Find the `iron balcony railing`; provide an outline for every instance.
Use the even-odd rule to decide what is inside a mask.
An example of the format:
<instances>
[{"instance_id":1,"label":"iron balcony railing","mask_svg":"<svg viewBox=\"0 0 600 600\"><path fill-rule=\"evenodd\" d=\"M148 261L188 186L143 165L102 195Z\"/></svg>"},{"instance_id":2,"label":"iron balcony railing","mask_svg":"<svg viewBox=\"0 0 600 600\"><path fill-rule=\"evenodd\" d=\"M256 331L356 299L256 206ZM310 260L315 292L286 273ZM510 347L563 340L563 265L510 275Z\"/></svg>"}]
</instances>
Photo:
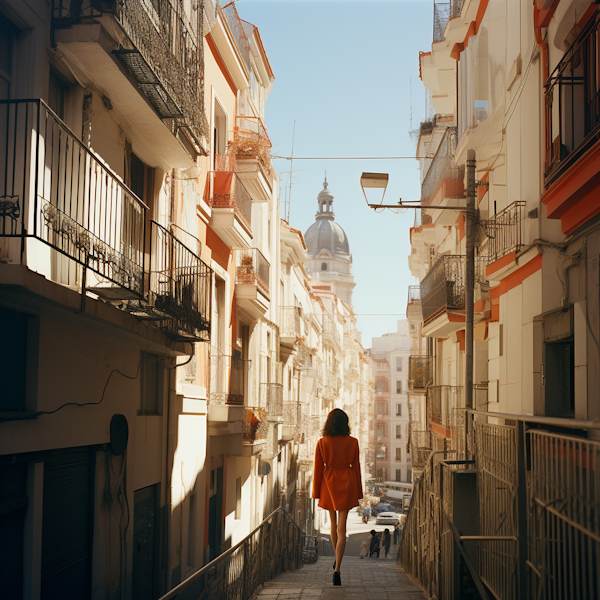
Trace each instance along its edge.
<instances>
[{"instance_id":1,"label":"iron balcony railing","mask_svg":"<svg viewBox=\"0 0 600 600\"><path fill-rule=\"evenodd\" d=\"M283 385L280 383L261 383L260 385L261 401L261 405L265 408L269 418L278 418L283 417Z\"/></svg>"},{"instance_id":2,"label":"iron balcony railing","mask_svg":"<svg viewBox=\"0 0 600 600\"><path fill-rule=\"evenodd\" d=\"M197 151L204 149L208 135L208 124L204 109L203 10L198 10L188 15L184 9L184 3L173 0L104 0L100 2L89 0L53 0L52 11L52 26L54 30L68 28L74 25L92 22L106 14L111 14L125 34L118 36L121 47L113 52L123 63L161 118L174 118L174 134L181 129L187 132Z\"/></svg>"},{"instance_id":3,"label":"iron balcony railing","mask_svg":"<svg viewBox=\"0 0 600 600\"><path fill-rule=\"evenodd\" d=\"M212 270L199 257L168 230L156 222L150 220L150 267L147 305L138 307L142 314L146 308L148 318L158 318L159 325L164 332L175 339L192 341L209 339L211 304L211 290Z\"/></svg>"},{"instance_id":4,"label":"iron balcony railing","mask_svg":"<svg viewBox=\"0 0 600 600\"><path fill-rule=\"evenodd\" d=\"M251 230L252 198L243 183L235 172L229 171L211 171L208 176L205 199L210 206L215 209L226 208L233 209L235 213L250 232Z\"/></svg>"},{"instance_id":5,"label":"iron balcony railing","mask_svg":"<svg viewBox=\"0 0 600 600\"><path fill-rule=\"evenodd\" d=\"M600 42L600 13L597 9L579 35L564 55L545 83L545 101L548 113L546 142L545 183L546 189L581 157L589 148L597 142L600 132L600 82L598 78L599 63L597 49Z\"/></svg>"},{"instance_id":6,"label":"iron balcony railing","mask_svg":"<svg viewBox=\"0 0 600 600\"><path fill-rule=\"evenodd\" d=\"M322 332L323 338L327 339L334 344L339 348L341 343L336 321L334 317L324 312L322 320Z\"/></svg>"},{"instance_id":7,"label":"iron balcony railing","mask_svg":"<svg viewBox=\"0 0 600 600\"><path fill-rule=\"evenodd\" d=\"M408 285L408 303L415 303L421 301L421 292L420 285Z\"/></svg>"},{"instance_id":8,"label":"iron balcony railing","mask_svg":"<svg viewBox=\"0 0 600 600\"><path fill-rule=\"evenodd\" d=\"M433 41L438 42L445 39L445 29L449 19L460 16L464 1L465 0L454 0L442 2L437 0L434 0L434 12L433 35Z\"/></svg>"},{"instance_id":9,"label":"iron balcony railing","mask_svg":"<svg viewBox=\"0 0 600 600\"><path fill-rule=\"evenodd\" d=\"M276 508L260 525L241 541L198 570L158 600L169 600L189 596L197 597L199 588L204 591L200 596L222 600L233 598L241 600L249 600L261 585L277 576L281 572L299 569L305 564L315 563L318 557L316 537L306 535L287 512L282 508Z\"/></svg>"},{"instance_id":10,"label":"iron balcony railing","mask_svg":"<svg viewBox=\"0 0 600 600\"><path fill-rule=\"evenodd\" d=\"M307 405L296 401L283 401L283 420L285 424L295 426L299 426L302 422L303 415L303 411Z\"/></svg>"},{"instance_id":11,"label":"iron balcony railing","mask_svg":"<svg viewBox=\"0 0 600 600\"><path fill-rule=\"evenodd\" d=\"M437 385L435 386L429 386L427 390L427 411L428 423L438 425L450 432L454 423L454 409L462 407L462 386Z\"/></svg>"},{"instance_id":12,"label":"iron balcony railing","mask_svg":"<svg viewBox=\"0 0 600 600\"><path fill-rule=\"evenodd\" d=\"M266 441L268 433L269 424L266 420L266 412L264 408L258 407L253 407L246 410L246 416L242 424L242 442L246 444L253 444Z\"/></svg>"},{"instance_id":13,"label":"iron balcony railing","mask_svg":"<svg viewBox=\"0 0 600 600\"><path fill-rule=\"evenodd\" d=\"M215 404L224 404L242 406L244 405L244 394L246 374L249 362L235 355L225 355L217 354L211 356L210 360L211 364L211 376L209 402Z\"/></svg>"},{"instance_id":14,"label":"iron balcony railing","mask_svg":"<svg viewBox=\"0 0 600 600\"><path fill-rule=\"evenodd\" d=\"M283 337L300 338L302 334L303 311L301 307L291 306L293 307L280 307L280 336Z\"/></svg>"},{"instance_id":15,"label":"iron balcony railing","mask_svg":"<svg viewBox=\"0 0 600 600\"><path fill-rule=\"evenodd\" d=\"M233 146L235 153L236 159L256 159L269 176L271 172L271 143L262 120L260 117L248 116L237 116L234 131L234 137Z\"/></svg>"},{"instance_id":16,"label":"iron balcony railing","mask_svg":"<svg viewBox=\"0 0 600 600\"><path fill-rule=\"evenodd\" d=\"M270 271L270 265L262 253L257 248L251 248L247 249L240 249L236 250L236 284L245 285L258 285L268 297L269 293Z\"/></svg>"},{"instance_id":17,"label":"iron balcony railing","mask_svg":"<svg viewBox=\"0 0 600 600\"><path fill-rule=\"evenodd\" d=\"M411 355L409 358L409 365L408 384L410 390L425 389L433 383L433 357L424 355Z\"/></svg>"},{"instance_id":18,"label":"iron balcony railing","mask_svg":"<svg viewBox=\"0 0 600 600\"><path fill-rule=\"evenodd\" d=\"M431 206L434 198L444 180L450 180L450 188L448 188L448 194L452 196L463 196L464 165L457 166L454 160L457 143L457 131L456 127L449 127L445 131L439 146L435 154L424 178L421 188L421 204L424 206Z\"/></svg>"},{"instance_id":19,"label":"iron balcony railing","mask_svg":"<svg viewBox=\"0 0 600 600\"><path fill-rule=\"evenodd\" d=\"M491 263L514 251L518 251L525 245L524 240L524 227L525 209L526 203L523 201L515 201L497 214L492 216L485 222L484 228L488 238L487 255L488 261Z\"/></svg>"},{"instance_id":20,"label":"iron balcony railing","mask_svg":"<svg viewBox=\"0 0 600 600\"><path fill-rule=\"evenodd\" d=\"M81 283L100 295L117 300L143 298L145 293L144 239L147 207L108 167L95 156L42 100L2 100L0 106L0 238L15 238L3 242L9 259L16 263L26 261L33 264L34 252L25 252L33 247L25 241L34 237L97 275ZM52 278L60 272L55 257L49 256L38 265L50 264L47 276Z\"/></svg>"},{"instance_id":21,"label":"iron balcony railing","mask_svg":"<svg viewBox=\"0 0 600 600\"><path fill-rule=\"evenodd\" d=\"M251 71L250 52L250 45L241 20L235 7L235 3L232 1L220 8L233 34L234 40L249 73Z\"/></svg>"},{"instance_id":22,"label":"iron balcony railing","mask_svg":"<svg viewBox=\"0 0 600 600\"><path fill-rule=\"evenodd\" d=\"M465 256L449 255L442 255L423 279L420 286L423 316L424 323L444 310L459 309L465 309Z\"/></svg>"},{"instance_id":23,"label":"iron balcony railing","mask_svg":"<svg viewBox=\"0 0 600 600\"><path fill-rule=\"evenodd\" d=\"M410 434L411 462L413 467L418 468L422 468L425 464L432 450L431 432L424 430L411 429Z\"/></svg>"}]
</instances>

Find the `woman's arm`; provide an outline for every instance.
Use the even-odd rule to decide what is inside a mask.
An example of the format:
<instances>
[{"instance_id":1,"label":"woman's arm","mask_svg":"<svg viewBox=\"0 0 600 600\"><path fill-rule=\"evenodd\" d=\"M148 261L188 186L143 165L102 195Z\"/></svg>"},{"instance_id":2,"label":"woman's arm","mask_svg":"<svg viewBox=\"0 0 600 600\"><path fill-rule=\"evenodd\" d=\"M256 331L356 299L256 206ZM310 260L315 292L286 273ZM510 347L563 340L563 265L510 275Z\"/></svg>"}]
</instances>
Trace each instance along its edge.
<instances>
[{"instance_id":1,"label":"woman's arm","mask_svg":"<svg viewBox=\"0 0 600 600\"><path fill-rule=\"evenodd\" d=\"M314 463L313 478L313 485L312 498L316 499L320 499L320 492L324 471L324 463L321 451L320 442L322 440L319 440L316 446Z\"/></svg>"},{"instance_id":2,"label":"woman's arm","mask_svg":"<svg viewBox=\"0 0 600 600\"><path fill-rule=\"evenodd\" d=\"M356 445L355 455L352 463L352 467L356 476L357 483L358 489L358 498L362 500L363 496L362 480L361 473L359 455L360 454L358 441L357 440Z\"/></svg>"}]
</instances>

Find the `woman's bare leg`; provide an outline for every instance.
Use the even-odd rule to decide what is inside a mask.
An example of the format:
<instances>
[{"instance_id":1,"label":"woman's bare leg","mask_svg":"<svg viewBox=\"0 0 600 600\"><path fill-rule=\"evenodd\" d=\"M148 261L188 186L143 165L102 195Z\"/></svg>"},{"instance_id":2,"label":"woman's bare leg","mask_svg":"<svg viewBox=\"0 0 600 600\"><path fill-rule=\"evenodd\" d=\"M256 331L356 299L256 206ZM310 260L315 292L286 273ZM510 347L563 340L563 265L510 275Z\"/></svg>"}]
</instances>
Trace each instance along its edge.
<instances>
[{"instance_id":1,"label":"woman's bare leg","mask_svg":"<svg viewBox=\"0 0 600 600\"><path fill-rule=\"evenodd\" d=\"M346 524L349 510L345 510L343 511L339 511L339 517L337 523L337 543L335 547L336 563L336 567L335 571L339 572L344 554L346 545ZM332 526L332 532L333 530L333 524Z\"/></svg>"},{"instance_id":2,"label":"woman's bare leg","mask_svg":"<svg viewBox=\"0 0 600 600\"><path fill-rule=\"evenodd\" d=\"M330 517L331 536L331 540L333 547L335 557L336 555L336 550L338 541L337 524L337 515L336 511L331 511L330 509L329 513Z\"/></svg>"}]
</instances>

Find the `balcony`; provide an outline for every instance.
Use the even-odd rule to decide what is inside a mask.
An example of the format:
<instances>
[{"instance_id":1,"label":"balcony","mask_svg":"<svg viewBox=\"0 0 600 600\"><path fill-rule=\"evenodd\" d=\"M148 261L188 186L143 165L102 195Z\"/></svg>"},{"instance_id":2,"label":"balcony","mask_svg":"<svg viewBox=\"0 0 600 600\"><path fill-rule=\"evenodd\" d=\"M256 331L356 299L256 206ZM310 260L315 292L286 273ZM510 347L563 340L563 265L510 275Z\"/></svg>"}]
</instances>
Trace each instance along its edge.
<instances>
[{"instance_id":1,"label":"balcony","mask_svg":"<svg viewBox=\"0 0 600 600\"><path fill-rule=\"evenodd\" d=\"M410 429L410 443L411 461L413 468L423 468L427 462L432 449L431 433L428 431Z\"/></svg>"},{"instance_id":2,"label":"balcony","mask_svg":"<svg viewBox=\"0 0 600 600\"><path fill-rule=\"evenodd\" d=\"M323 385L323 395L331 399L334 399L338 397L339 391L339 380L337 372L331 369L326 368L324 372Z\"/></svg>"},{"instance_id":3,"label":"balcony","mask_svg":"<svg viewBox=\"0 0 600 600\"><path fill-rule=\"evenodd\" d=\"M237 174L231 171L212 171L207 179L204 198L211 207L211 226L229 248L237 247L247 247L251 244L252 234L251 225L252 199ZM220 156L217 165L222 165L223 160Z\"/></svg>"},{"instance_id":4,"label":"balcony","mask_svg":"<svg viewBox=\"0 0 600 600\"><path fill-rule=\"evenodd\" d=\"M412 322L420 323L423 319L421 300L421 292L420 285L410 285L408 288L407 313L407 319Z\"/></svg>"},{"instance_id":5,"label":"balcony","mask_svg":"<svg viewBox=\"0 0 600 600\"><path fill-rule=\"evenodd\" d=\"M194 166L197 154L206 154L208 149L208 126L204 109L203 37L202 20L187 14L180 4L170 0L141 0L90 2L75 0L52 0L52 29L53 41L64 56L66 61L85 71L111 100L113 105L171 165L185 168ZM124 69L119 67L115 57L122 63Z\"/></svg>"},{"instance_id":6,"label":"balcony","mask_svg":"<svg viewBox=\"0 0 600 600\"><path fill-rule=\"evenodd\" d=\"M454 160L457 143L457 132L456 127L450 127L446 130L434 157L423 180L421 188L421 205L426 208L426 214L431 216L432 222L437 225L454 225L461 211L465 209L466 205L464 198L464 166L456 166ZM435 206L456 207L458 210L435 210Z\"/></svg>"},{"instance_id":7,"label":"balcony","mask_svg":"<svg viewBox=\"0 0 600 600\"><path fill-rule=\"evenodd\" d=\"M246 377L248 362L237 356L215 354L210 356L210 387L208 407L209 434L215 436L242 432L242 426L247 412L244 406Z\"/></svg>"},{"instance_id":8,"label":"balcony","mask_svg":"<svg viewBox=\"0 0 600 600\"><path fill-rule=\"evenodd\" d=\"M427 391L427 419L430 430L437 434L447 438L452 438L455 425L456 414L455 409L459 409L463 407L462 390L462 386L437 385L435 386L430 386Z\"/></svg>"},{"instance_id":9,"label":"balcony","mask_svg":"<svg viewBox=\"0 0 600 600\"><path fill-rule=\"evenodd\" d=\"M280 330L280 342L289 345L294 345L298 343L299 338L301 338L303 334L302 323L303 325L303 311L301 307L291 306L293 307L281 307L279 324Z\"/></svg>"},{"instance_id":10,"label":"balcony","mask_svg":"<svg viewBox=\"0 0 600 600\"><path fill-rule=\"evenodd\" d=\"M260 383L260 389L261 405L265 408L268 420L281 421L284 415L283 410L283 385L280 383Z\"/></svg>"},{"instance_id":11,"label":"balcony","mask_svg":"<svg viewBox=\"0 0 600 600\"><path fill-rule=\"evenodd\" d=\"M268 202L272 194L271 142L267 134L266 129L260 117L248 116L237 116L234 131L234 139L231 151L235 157L236 171L244 183L255 202Z\"/></svg>"},{"instance_id":12,"label":"balcony","mask_svg":"<svg viewBox=\"0 0 600 600\"><path fill-rule=\"evenodd\" d=\"M0 240L9 263L22 264L52 280L64 285L86 287L102 297L117 300L143 299L145 294L144 239L147 207L108 167L94 156L42 100L0 101L0 191Z\"/></svg>"},{"instance_id":13,"label":"balcony","mask_svg":"<svg viewBox=\"0 0 600 600\"><path fill-rule=\"evenodd\" d=\"M438 42L445 39L445 30L449 20L452 18L460 16L464 1L465 0L453 0L450 2L440 2L434 0L434 12L433 35L433 42Z\"/></svg>"},{"instance_id":14,"label":"balcony","mask_svg":"<svg viewBox=\"0 0 600 600\"><path fill-rule=\"evenodd\" d=\"M303 416L303 409L309 405L294 401L288 401L283 403L283 424L282 439L285 441L290 441L300 434L300 428Z\"/></svg>"},{"instance_id":15,"label":"balcony","mask_svg":"<svg viewBox=\"0 0 600 600\"><path fill-rule=\"evenodd\" d=\"M253 456L261 453L266 447L268 431L268 424L265 419L266 414L263 408L249 408L245 410L245 417L242 423L242 456Z\"/></svg>"},{"instance_id":16,"label":"balcony","mask_svg":"<svg viewBox=\"0 0 600 600\"><path fill-rule=\"evenodd\" d=\"M409 358L409 370L408 383L410 391L417 390L423 390L433 383L433 357L429 356L411 355Z\"/></svg>"},{"instance_id":17,"label":"balcony","mask_svg":"<svg viewBox=\"0 0 600 600\"><path fill-rule=\"evenodd\" d=\"M238 308L247 314L250 319L254 320L263 317L270 305L269 287L270 275L270 266L268 262L257 248L236 250L236 284L235 291Z\"/></svg>"},{"instance_id":18,"label":"balcony","mask_svg":"<svg viewBox=\"0 0 600 600\"><path fill-rule=\"evenodd\" d=\"M497 214L492 216L485 222L484 227L488 239L487 252L487 259L490 264L510 254L518 252L525 246L524 237L524 227L525 209L526 203L523 201L515 201Z\"/></svg>"},{"instance_id":19,"label":"balcony","mask_svg":"<svg viewBox=\"0 0 600 600\"><path fill-rule=\"evenodd\" d=\"M339 350L341 347L340 335L337 329L337 323L334 317L324 312L322 322L322 334L323 340L328 342L333 345Z\"/></svg>"},{"instance_id":20,"label":"balcony","mask_svg":"<svg viewBox=\"0 0 600 600\"><path fill-rule=\"evenodd\" d=\"M150 256L149 287L146 301L129 303L129 311L138 318L152 321L168 336L179 341L205 341L209 340L210 322L211 270L193 251L188 248L174 235L155 221L150 221ZM99 294L99 288L95 287L94 291Z\"/></svg>"}]
</instances>

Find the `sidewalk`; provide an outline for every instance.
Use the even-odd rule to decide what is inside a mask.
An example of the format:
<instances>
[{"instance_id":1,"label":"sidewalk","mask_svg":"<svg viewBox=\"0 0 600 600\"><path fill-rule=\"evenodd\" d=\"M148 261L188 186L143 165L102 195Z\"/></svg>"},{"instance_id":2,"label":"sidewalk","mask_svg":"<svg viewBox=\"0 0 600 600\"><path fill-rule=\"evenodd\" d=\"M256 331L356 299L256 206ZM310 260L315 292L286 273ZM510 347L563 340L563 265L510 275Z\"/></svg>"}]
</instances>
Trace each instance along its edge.
<instances>
[{"instance_id":1,"label":"sidewalk","mask_svg":"<svg viewBox=\"0 0 600 600\"><path fill-rule=\"evenodd\" d=\"M369 600L383 600L387 599L404 600L421 600L425 597L422 591L398 566L395 559L361 559L354 556L344 557L341 569L342 587L332 587L332 557L319 557L318 562L304 567L296 571L292 571L281 574L258 590L253 598L257 600L319 600L349 598Z\"/></svg>"}]
</instances>

